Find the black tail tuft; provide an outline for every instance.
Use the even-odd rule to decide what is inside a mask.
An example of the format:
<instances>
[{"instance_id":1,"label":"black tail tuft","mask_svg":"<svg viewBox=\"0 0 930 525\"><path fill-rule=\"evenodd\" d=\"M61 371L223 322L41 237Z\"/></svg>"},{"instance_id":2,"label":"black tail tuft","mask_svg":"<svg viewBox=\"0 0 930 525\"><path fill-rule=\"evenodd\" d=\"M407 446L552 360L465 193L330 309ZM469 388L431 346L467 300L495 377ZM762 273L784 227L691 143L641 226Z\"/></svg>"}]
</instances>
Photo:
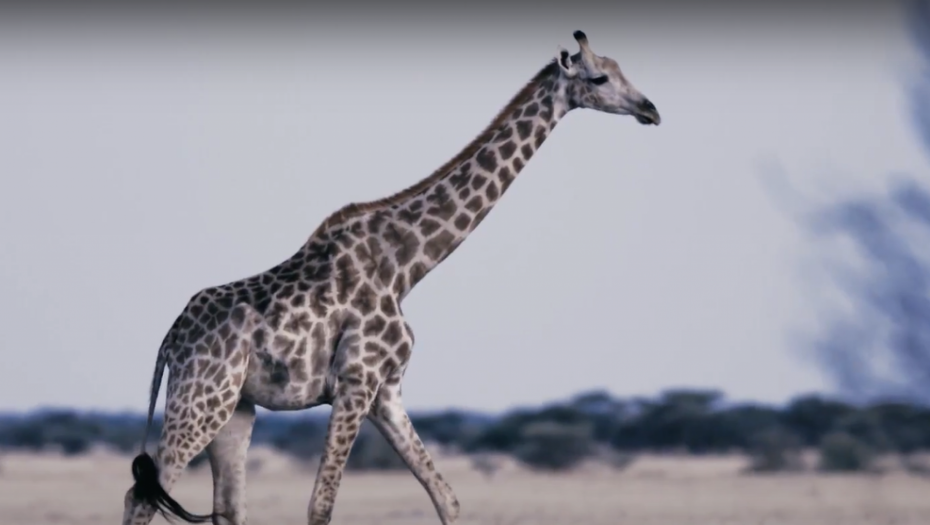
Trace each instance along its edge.
<instances>
[{"instance_id":1,"label":"black tail tuft","mask_svg":"<svg viewBox=\"0 0 930 525\"><path fill-rule=\"evenodd\" d=\"M168 494L160 484L158 468L153 458L147 453L143 452L134 458L132 465L132 474L135 481L133 488L133 495L134 499L151 505L167 519L170 521L169 513L174 515L190 523L209 523L214 515L198 515L190 513Z\"/></svg>"}]
</instances>

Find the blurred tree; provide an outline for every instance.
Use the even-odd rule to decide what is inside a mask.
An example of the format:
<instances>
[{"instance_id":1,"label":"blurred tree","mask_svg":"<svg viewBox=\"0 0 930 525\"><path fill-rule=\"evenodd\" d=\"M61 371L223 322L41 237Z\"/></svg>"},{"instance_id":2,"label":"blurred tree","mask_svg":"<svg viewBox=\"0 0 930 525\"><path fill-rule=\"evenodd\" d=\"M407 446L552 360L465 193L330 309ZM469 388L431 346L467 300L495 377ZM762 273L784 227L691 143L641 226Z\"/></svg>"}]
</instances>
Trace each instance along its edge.
<instances>
[{"instance_id":1,"label":"blurred tree","mask_svg":"<svg viewBox=\"0 0 930 525\"><path fill-rule=\"evenodd\" d=\"M791 400L782 413L782 423L799 438L804 446L818 446L822 438L836 427L838 421L855 412L856 408L840 401L828 399L818 395L804 395Z\"/></svg>"},{"instance_id":2,"label":"blurred tree","mask_svg":"<svg viewBox=\"0 0 930 525\"><path fill-rule=\"evenodd\" d=\"M923 450L930 449L930 409L923 407L899 403L880 403L868 408L880 427L889 447L902 454L909 454Z\"/></svg>"},{"instance_id":3,"label":"blurred tree","mask_svg":"<svg viewBox=\"0 0 930 525\"><path fill-rule=\"evenodd\" d=\"M631 404L613 397L609 392L602 390L584 392L569 399L568 406L573 410L585 415L592 426L592 439L599 443L608 443L618 430L618 423L633 416Z\"/></svg>"},{"instance_id":4,"label":"blurred tree","mask_svg":"<svg viewBox=\"0 0 930 525\"><path fill-rule=\"evenodd\" d=\"M803 466L800 443L795 434L778 427L772 427L756 433L751 437L748 449L750 460L749 471L755 473L767 473L802 470Z\"/></svg>"},{"instance_id":5,"label":"blurred tree","mask_svg":"<svg viewBox=\"0 0 930 525\"><path fill-rule=\"evenodd\" d=\"M535 410L529 409L521 409L511 412L481 431L462 447L468 452L492 451L513 453L523 442L525 429L533 424L546 422L571 427L578 425L591 425L590 416L570 404L552 404Z\"/></svg>"},{"instance_id":6,"label":"blurred tree","mask_svg":"<svg viewBox=\"0 0 930 525\"><path fill-rule=\"evenodd\" d=\"M376 427L367 419L362 425L358 436L350 452L346 465L347 470L364 471L377 470L382 471L407 469L405 462Z\"/></svg>"},{"instance_id":7,"label":"blurred tree","mask_svg":"<svg viewBox=\"0 0 930 525\"><path fill-rule=\"evenodd\" d=\"M874 457L873 452L869 447L851 435L841 432L835 432L825 435L819 448L820 456L819 470L826 472L856 472L872 470Z\"/></svg>"},{"instance_id":8,"label":"blurred tree","mask_svg":"<svg viewBox=\"0 0 930 525\"><path fill-rule=\"evenodd\" d=\"M477 436L481 429L481 425L468 416L470 415L460 411L451 410L443 412L411 416L412 423L423 441L428 443L433 442L445 446L457 446Z\"/></svg>"},{"instance_id":9,"label":"blurred tree","mask_svg":"<svg viewBox=\"0 0 930 525\"><path fill-rule=\"evenodd\" d=\"M722 394L714 390L682 390L665 391L657 401L641 402L636 417L618 425L617 431L612 440L614 447L620 450L642 448L649 448L661 450L682 449L695 453L707 452L715 448L714 443L719 441L722 428L715 419L714 414L718 404L722 399Z\"/></svg>"},{"instance_id":10,"label":"blurred tree","mask_svg":"<svg viewBox=\"0 0 930 525\"><path fill-rule=\"evenodd\" d=\"M734 450L749 451L758 447L759 439L769 439L764 436L779 435L791 433L790 429L783 428L783 414L777 408L761 406L753 404L742 404L720 411L709 416L708 424L714 431L704 445L708 451L723 452Z\"/></svg>"},{"instance_id":11,"label":"blurred tree","mask_svg":"<svg viewBox=\"0 0 930 525\"><path fill-rule=\"evenodd\" d=\"M522 428L519 444L513 452L515 458L528 467L539 470L556 471L564 471L572 469L590 457L594 451L591 425L581 422L568 423L551 420L540 420L531 423Z\"/></svg>"},{"instance_id":12,"label":"blurred tree","mask_svg":"<svg viewBox=\"0 0 930 525\"><path fill-rule=\"evenodd\" d=\"M326 433L326 426L324 422L306 417L302 418L296 418L280 428L277 433L269 437L273 447L302 461L309 461L319 456L322 452Z\"/></svg>"}]
</instances>

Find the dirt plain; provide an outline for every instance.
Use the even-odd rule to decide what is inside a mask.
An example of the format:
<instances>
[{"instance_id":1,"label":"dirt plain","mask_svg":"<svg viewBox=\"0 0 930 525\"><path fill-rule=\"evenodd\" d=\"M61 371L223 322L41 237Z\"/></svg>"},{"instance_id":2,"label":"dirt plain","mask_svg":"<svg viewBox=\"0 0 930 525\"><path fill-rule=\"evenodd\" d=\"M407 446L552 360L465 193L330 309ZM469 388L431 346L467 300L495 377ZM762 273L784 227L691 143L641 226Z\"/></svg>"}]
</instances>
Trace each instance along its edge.
<instances>
[{"instance_id":1,"label":"dirt plain","mask_svg":"<svg viewBox=\"0 0 930 525\"><path fill-rule=\"evenodd\" d=\"M828 475L809 473L764 476L743 474L746 461L739 457L641 457L622 471L598 465L587 466L572 474L548 475L530 472L504 459L491 479L477 471L469 458L441 456L436 461L457 492L462 505L461 524L511 525L589 524L686 525L690 524L791 525L930 524L930 479L892 469L880 475ZM54 455L7 454L0 456L0 525L74 524L79 525L117 524L121 521L123 496L130 483L130 459L99 451L73 459ZM408 472L394 473L348 473L343 480L333 520L333 525L404 524L439 524L427 494ZM252 449L249 479L249 522L253 524L305 525L306 511L314 473L311 466L302 467L267 449ZM190 511L208 512L213 497L209 467L187 471L173 492ZM160 516L153 523L166 523Z\"/></svg>"}]
</instances>

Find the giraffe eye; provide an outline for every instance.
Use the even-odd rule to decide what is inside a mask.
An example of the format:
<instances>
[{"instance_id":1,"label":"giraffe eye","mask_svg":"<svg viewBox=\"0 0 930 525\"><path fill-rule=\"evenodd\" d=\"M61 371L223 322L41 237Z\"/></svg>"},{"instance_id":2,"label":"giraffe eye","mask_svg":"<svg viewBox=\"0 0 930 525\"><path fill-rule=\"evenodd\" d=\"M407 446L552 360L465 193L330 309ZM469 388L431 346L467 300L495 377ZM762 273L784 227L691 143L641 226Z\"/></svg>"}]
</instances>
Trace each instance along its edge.
<instances>
[{"instance_id":1,"label":"giraffe eye","mask_svg":"<svg viewBox=\"0 0 930 525\"><path fill-rule=\"evenodd\" d=\"M601 85L607 82L609 78L605 75L602 76L589 79L590 82L595 85Z\"/></svg>"}]
</instances>

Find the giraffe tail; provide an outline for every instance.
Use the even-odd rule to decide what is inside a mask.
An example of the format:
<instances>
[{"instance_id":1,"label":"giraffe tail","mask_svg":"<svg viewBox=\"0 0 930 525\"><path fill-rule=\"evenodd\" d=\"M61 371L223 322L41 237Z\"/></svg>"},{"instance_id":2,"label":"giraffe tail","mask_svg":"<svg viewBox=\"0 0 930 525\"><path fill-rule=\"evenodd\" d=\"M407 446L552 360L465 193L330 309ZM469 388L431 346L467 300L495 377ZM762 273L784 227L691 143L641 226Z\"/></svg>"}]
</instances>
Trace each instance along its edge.
<instances>
[{"instance_id":1,"label":"giraffe tail","mask_svg":"<svg viewBox=\"0 0 930 525\"><path fill-rule=\"evenodd\" d=\"M170 514L190 523L210 523L213 519L213 514L199 515L191 513L167 493L159 481L159 470L153 458L147 453L143 452L134 459L132 465L132 474L135 481L133 488L133 497L138 501L145 502L160 512L167 521L171 521Z\"/></svg>"},{"instance_id":2,"label":"giraffe tail","mask_svg":"<svg viewBox=\"0 0 930 525\"><path fill-rule=\"evenodd\" d=\"M162 343L157 354L156 362L152 382L150 388L150 399L148 408L147 417L143 438L140 445L140 455L146 454L146 446L152 427L155 409L162 381L167 359L166 351L168 346L174 342L175 331L173 326Z\"/></svg>"},{"instance_id":3,"label":"giraffe tail","mask_svg":"<svg viewBox=\"0 0 930 525\"><path fill-rule=\"evenodd\" d=\"M167 360L167 350L174 342L179 318L166 336L158 352L150 392L150 399L145 429L139 453L132 462L132 474L135 482L132 489L134 499L148 504L160 512L165 519L170 521L170 513L190 523L204 523L211 522L214 514L202 515L192 514L171 497L161 484L159 469L154 459L146 450L146 446L153 422L154 412Z\"/></svg>"}]
</instances>

